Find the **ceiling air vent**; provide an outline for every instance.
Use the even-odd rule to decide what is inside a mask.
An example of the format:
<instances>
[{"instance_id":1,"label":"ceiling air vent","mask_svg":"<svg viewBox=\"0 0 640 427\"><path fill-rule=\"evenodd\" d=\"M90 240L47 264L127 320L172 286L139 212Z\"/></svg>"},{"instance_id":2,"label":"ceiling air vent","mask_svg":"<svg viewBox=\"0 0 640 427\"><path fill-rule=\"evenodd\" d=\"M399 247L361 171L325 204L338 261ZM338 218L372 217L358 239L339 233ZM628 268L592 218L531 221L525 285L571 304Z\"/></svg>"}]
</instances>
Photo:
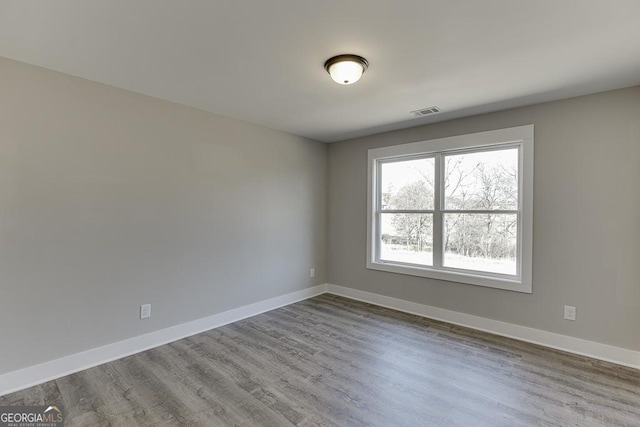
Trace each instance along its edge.
<instances>
[{"instance_id":1,"label":"ceiling air vent","mask_svg":"<svg viewBox=\"0 0 640 427\"><path fill-rule=\"evenodd\" d=\"M425 108L412 111L410 112L413 113L415 117L419 117L427 115L435 114L440 112L439 108L435 106Z\"/></svg>"}]
</instances>

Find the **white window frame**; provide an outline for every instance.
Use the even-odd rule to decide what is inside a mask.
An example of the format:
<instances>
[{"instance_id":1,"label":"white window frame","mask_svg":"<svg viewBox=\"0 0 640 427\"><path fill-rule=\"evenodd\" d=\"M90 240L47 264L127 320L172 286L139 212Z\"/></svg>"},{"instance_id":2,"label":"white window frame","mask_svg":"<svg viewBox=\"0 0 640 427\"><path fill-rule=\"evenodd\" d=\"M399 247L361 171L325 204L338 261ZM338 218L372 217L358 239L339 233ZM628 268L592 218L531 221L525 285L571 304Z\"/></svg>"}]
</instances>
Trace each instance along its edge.
<instances>
[{"instance_id":1,"label":"white window frame","mask_svg":"<svg viewBox=\"0 0 640 427\"><path fill-rule=\"evenodd\" d=\"M373 149L368 150L368 163L367 258L366 267L370 269L502 289L527 293L532 293L533 212L534 127L532 124L518 127L436 139ZM464 152L484 151L512 147L519 147L518 219L517 275L509 275L442 267L443 237L444 196L441 192L443 171L441 165L443 155ZM434 234L434 267L380 260L379 254L381 205L380 196L380 165L385 162L402 160L417 157L434 157L436 170L435 203L433 214Z\"/></svg>"}]
</instances>

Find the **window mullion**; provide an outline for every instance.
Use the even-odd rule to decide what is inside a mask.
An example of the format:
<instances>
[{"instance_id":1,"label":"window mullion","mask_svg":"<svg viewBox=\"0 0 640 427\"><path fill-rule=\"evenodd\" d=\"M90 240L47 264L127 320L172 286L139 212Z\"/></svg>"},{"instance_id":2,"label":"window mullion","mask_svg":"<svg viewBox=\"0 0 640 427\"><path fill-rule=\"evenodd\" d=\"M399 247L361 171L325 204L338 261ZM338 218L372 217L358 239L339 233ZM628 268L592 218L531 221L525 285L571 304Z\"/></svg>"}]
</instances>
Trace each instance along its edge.
<instances>
[{"instance_id":1,"label":"window mullion","mask_svg":"<svg viewBox=\"0 0 640 427\"><path fill-rule=\"evenodd\" d=\"M433 266L437 268L443 266L443 220L442 209L443 205L442 200L443 194L443 175L444 171L443 162L444 156L438 153L435 157L434 198L433 236Z\"/></svg>"},{"instance_id":2,"label":"window mullion","mask_svg":"<svg viewBox=\"0 0 640 427\"><path fill-rule=\"evenodd\" d=\"M376 203L375 210L375 260L379 261L381 257L381 225L382 195L382 191L381 187L382 181L381 173L382 175L381 167L381 163L377 161L376 164L376 182L375 184L376 188L375 205Z\"/></svg>"},{"instance_id":3,"label":"window mullion","mask_svg":"<svg viewBox=\"0 0 640 427\"><path fill-rule=\"evenodd\" d=\"M413 210L393 209L382 209L378 212L383 213L399 213L420 214L432 214L435 212L432 210Z\"/></svg>"}]
</instances>

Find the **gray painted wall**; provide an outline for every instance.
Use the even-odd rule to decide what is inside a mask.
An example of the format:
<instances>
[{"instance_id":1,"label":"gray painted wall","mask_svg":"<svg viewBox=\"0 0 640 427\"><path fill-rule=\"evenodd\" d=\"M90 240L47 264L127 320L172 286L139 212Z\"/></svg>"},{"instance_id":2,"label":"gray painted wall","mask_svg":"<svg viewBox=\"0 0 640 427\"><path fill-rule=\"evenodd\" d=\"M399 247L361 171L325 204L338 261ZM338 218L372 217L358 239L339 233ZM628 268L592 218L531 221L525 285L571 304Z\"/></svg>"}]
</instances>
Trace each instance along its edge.
<instances>
[{"instance_id":1,"label":"gray painted wall","mask_svg":"<svg viewBox=\"0 0 640 427\"><path fill-rule=\"evenodd\" d=\"M636 350L640 350L640 268L640 87L625 89L435 124L332 144L329 150L329 282L335 284L461 312ZM533 294L526 294L421 278L366 269L366 151L371 148L516 126L535 124L535 160ZM564 304L577 306L577 322L563 320Z\"/></svg>"},{"instance_id":2,"label":"gray painted wall","mask_svg":"<svg viewBox=\"0 0 640 427\"><path fill-rule=\"evenodd\" d=\"M0 326L0 374L326 282L326 176L328 147L324 144L5 59L0 59ZM152 303L152 319L139 321L139 304ZM309 267L316 267L316 279L309 279Z\"/></svg>"}]
</instances>

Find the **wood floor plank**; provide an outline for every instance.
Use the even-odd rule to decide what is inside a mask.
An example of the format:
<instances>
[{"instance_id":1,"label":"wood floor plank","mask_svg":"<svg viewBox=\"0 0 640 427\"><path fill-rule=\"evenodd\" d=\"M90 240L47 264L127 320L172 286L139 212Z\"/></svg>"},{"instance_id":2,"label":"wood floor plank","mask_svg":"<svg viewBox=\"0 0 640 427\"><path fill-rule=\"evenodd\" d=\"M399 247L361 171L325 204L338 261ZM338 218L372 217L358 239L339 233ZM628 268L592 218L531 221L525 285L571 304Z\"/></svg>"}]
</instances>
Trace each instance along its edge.
<instances>
[{"instance_id":1,"label":"wood floor plank","mask_svg":"<svg viewBox=\"0 0 640 427\"><path fill-rule=\"evenodd\" d=\"M67 426L468 426L640 426L640 371L611 364L339 297L325 294L59 379L0 398L0 405L35 405L56 404L64 406Z\"/></svg>"}]
</instances>

